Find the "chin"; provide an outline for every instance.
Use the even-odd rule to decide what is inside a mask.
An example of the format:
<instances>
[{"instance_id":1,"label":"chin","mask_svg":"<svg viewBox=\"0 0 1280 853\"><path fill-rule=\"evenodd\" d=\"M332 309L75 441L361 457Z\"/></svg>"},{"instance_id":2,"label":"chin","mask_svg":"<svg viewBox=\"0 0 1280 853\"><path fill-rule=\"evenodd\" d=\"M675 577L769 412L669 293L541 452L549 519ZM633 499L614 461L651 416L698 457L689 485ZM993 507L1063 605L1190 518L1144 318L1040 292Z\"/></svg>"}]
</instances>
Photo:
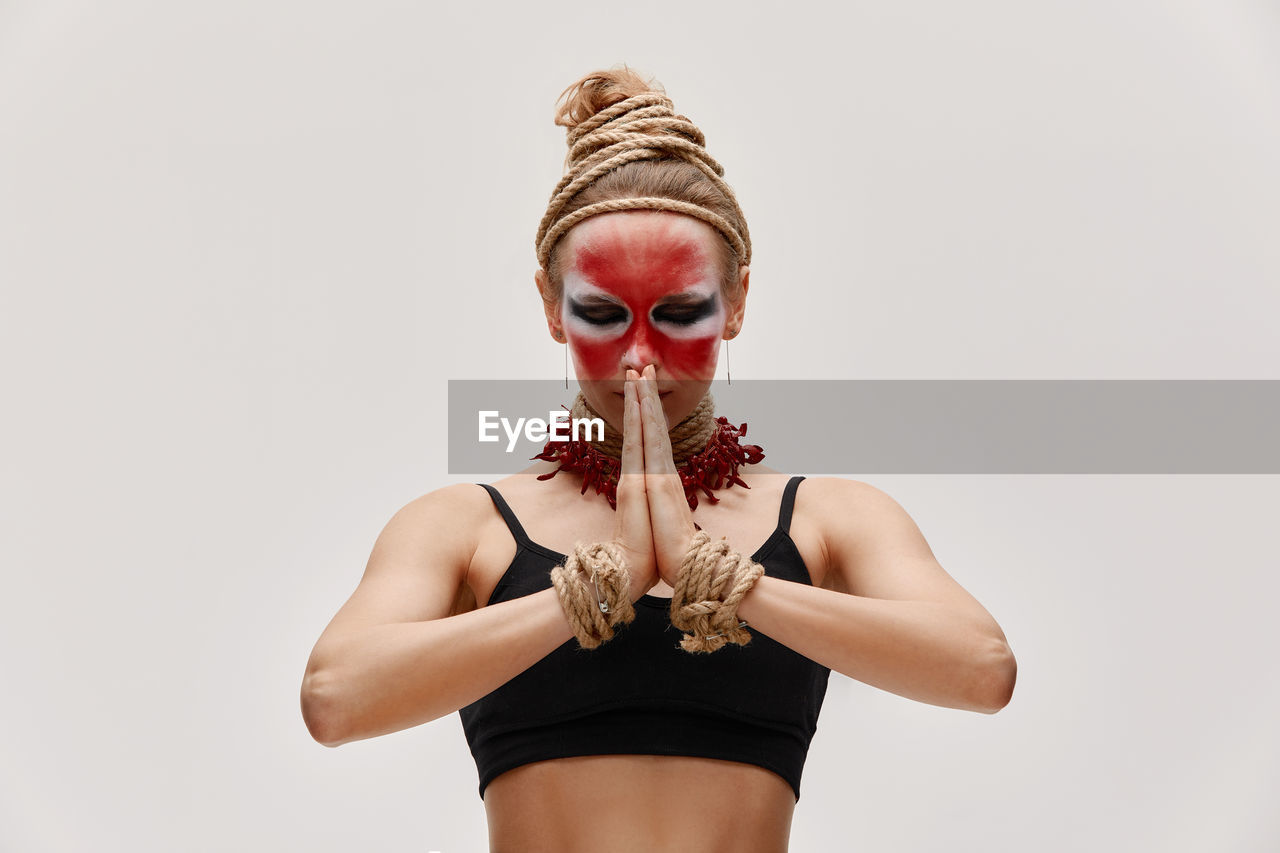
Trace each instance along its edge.
<instances>
[{"instance_id":1,"label":"chin","mask_svg":"<svg viewBox=\"0 0 1280 853\"><path fill-rule=\"evenodd\" d=\"M674 393L663 401L663 407L667 417L669 428L677 424L692 413L705 395L705 391L696 395L678 394Z\"/></svg>"},{"instance_id":2,"label":"chin","mask_svg":"<svg viewBox=\"0 0 1280 853\"><path fill-rule=\"evenodd\" d=\"M611 383L601 382L594 382L582 380L579 384L589 406L606 420L609 426L621 433L624 398L615 394L610 387Z\"/></svg>"},{"instance_id":3,"label":"chin","mask_svg":"<svg viewBox=\"0 0 1280 853\"><path fill-rule=\"evenodd\" d=\"M711 384L710 380L683 380L663 398L663 409L667 417L669 429L690 415L706 395L710 388Z\"/></svg>"}]
</instances>

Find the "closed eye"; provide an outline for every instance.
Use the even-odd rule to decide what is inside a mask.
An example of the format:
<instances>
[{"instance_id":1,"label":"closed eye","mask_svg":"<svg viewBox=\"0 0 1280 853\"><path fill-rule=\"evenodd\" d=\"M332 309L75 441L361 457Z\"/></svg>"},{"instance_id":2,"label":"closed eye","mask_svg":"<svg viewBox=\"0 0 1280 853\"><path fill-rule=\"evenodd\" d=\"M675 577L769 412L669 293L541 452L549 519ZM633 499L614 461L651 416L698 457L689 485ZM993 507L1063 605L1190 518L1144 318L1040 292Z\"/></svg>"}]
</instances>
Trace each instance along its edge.
<instances>
[{"instance_id":1,"label":"closed eye","mask_svg":"<svg viewBox=\"0 0 1280 853\"><path fill-rule=\"evenodd\" d=\"M716 309L716 299L712 297L694 305L684 306L665 306L655 309L652 313L654 321L671 323L679 325L692 325L712 315Z\"/></svg>"},{"instance_id":2,"label":"closed eye","mask_svg":"<svg viewBox=\"0 0 1280 853\"><path fill-rule=\"evenodd\" d=\"M570 301L570 312L576 317L590 324L604 326L626 321L629 315L627 311L613 306L585 306L575 301Z\"/></svg>"}]
</instances>

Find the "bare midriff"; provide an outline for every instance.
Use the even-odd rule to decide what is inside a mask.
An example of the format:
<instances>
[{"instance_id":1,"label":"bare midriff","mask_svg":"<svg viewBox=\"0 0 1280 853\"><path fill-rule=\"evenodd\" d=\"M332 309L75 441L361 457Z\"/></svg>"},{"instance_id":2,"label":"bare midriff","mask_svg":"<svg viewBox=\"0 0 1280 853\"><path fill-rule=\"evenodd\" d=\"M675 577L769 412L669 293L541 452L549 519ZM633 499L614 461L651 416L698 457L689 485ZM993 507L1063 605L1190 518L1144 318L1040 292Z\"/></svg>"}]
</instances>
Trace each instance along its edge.
<instances>
[{"instance_id":1,"label":"bare midriff","mask_svg":"<svg viewBox=\"0 0 1280 853\"><path fill-rule=\"evenodd\" d=\"M787 848L796 795L783 777L755 765L693 757L630 755L605 755L555 759L517 767L495 778L485 789L491 853L687 853L783 853Z\"/></svg>"}]
</instances>

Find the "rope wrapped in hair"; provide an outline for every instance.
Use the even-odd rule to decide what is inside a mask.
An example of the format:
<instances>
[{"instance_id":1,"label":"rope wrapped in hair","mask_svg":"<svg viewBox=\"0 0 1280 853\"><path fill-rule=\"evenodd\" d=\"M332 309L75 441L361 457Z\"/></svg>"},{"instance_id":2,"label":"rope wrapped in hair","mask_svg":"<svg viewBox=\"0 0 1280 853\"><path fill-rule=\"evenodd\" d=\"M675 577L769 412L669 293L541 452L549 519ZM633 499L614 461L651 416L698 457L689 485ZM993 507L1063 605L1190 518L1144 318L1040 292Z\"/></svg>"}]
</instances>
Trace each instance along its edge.
<instances>
[{"instance_id":1,"label":"rope wrapped in hair","mask_svg":"<svg viewBox=\"0 0 1280 853\"><path fill-rule=\"evenodd\" d=\"M712 541L709 535L699 529L692 538L690 547L681 565L674 590L670 613L670 623L686 633L680 645L686 652L714 652L728 643L744 645L750 642L751 634L737 616L737 609L741 601L764 573L764 567L733 550L725 540Z\"/></svg>"},{"instance_id":2,"label":"rope wrapped in hair","mask_svg":"<svg viewBox=\"0 0 1280 853\"><path fill-rule=\"evenodd\" d=\"M635 613L630 597L630 576L626 569L621 549L613 542L599 542L586 545L577 543L563 566L557 566L551 572L551 578L571 627L582 648L593 649L612 638L616 627L634 621Z\"/></svg>"},{"instance_id":3,"label":"rope wrapped in hair","mask_svg":"<svg viewBox=\"0 0 1280 853\"><path fill-rule=\"evenodd\" d=\"M716 228L727 239L744 265L751 262L751 240L735 195L723 178L724 168L705 151L705 136L687 117L674 113L672 101L663 93L650 91L638 94L605 108L567 130L568 153L563 176L552 193L548 208L540 223L535 242L540 266L549 270L551 252L558 240L573 226L592 215L623 210L665 210L693 216ZM672 158L683 160L699 168L733 205L742 230L716 212L687 201L658 197L614 198L590 204L565 215L564 210L575 195L607 173L631 162Z\"/></svg>"}]
</instances>

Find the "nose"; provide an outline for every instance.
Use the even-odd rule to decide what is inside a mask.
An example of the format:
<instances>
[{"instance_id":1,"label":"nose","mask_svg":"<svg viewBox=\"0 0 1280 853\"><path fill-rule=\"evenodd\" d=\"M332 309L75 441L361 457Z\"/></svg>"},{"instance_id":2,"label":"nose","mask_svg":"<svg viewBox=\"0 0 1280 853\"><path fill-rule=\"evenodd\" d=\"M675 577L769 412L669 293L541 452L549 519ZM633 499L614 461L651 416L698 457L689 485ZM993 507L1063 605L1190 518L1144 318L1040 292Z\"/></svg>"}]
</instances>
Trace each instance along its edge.
<instances>
[{"instance_id":1,"label":"nose","mask_svg":"<svg viewBox=\"0 0 1280 853\"><path fill-rule=\"evenodd\" d=\"M624 372L628 369L634 369L641 373L647 364L655 364L655 371L661 371L656 337L647 322L642 321L634 324L630 339L624 352L621 366Z\"/></svg>"}]
</instances>

